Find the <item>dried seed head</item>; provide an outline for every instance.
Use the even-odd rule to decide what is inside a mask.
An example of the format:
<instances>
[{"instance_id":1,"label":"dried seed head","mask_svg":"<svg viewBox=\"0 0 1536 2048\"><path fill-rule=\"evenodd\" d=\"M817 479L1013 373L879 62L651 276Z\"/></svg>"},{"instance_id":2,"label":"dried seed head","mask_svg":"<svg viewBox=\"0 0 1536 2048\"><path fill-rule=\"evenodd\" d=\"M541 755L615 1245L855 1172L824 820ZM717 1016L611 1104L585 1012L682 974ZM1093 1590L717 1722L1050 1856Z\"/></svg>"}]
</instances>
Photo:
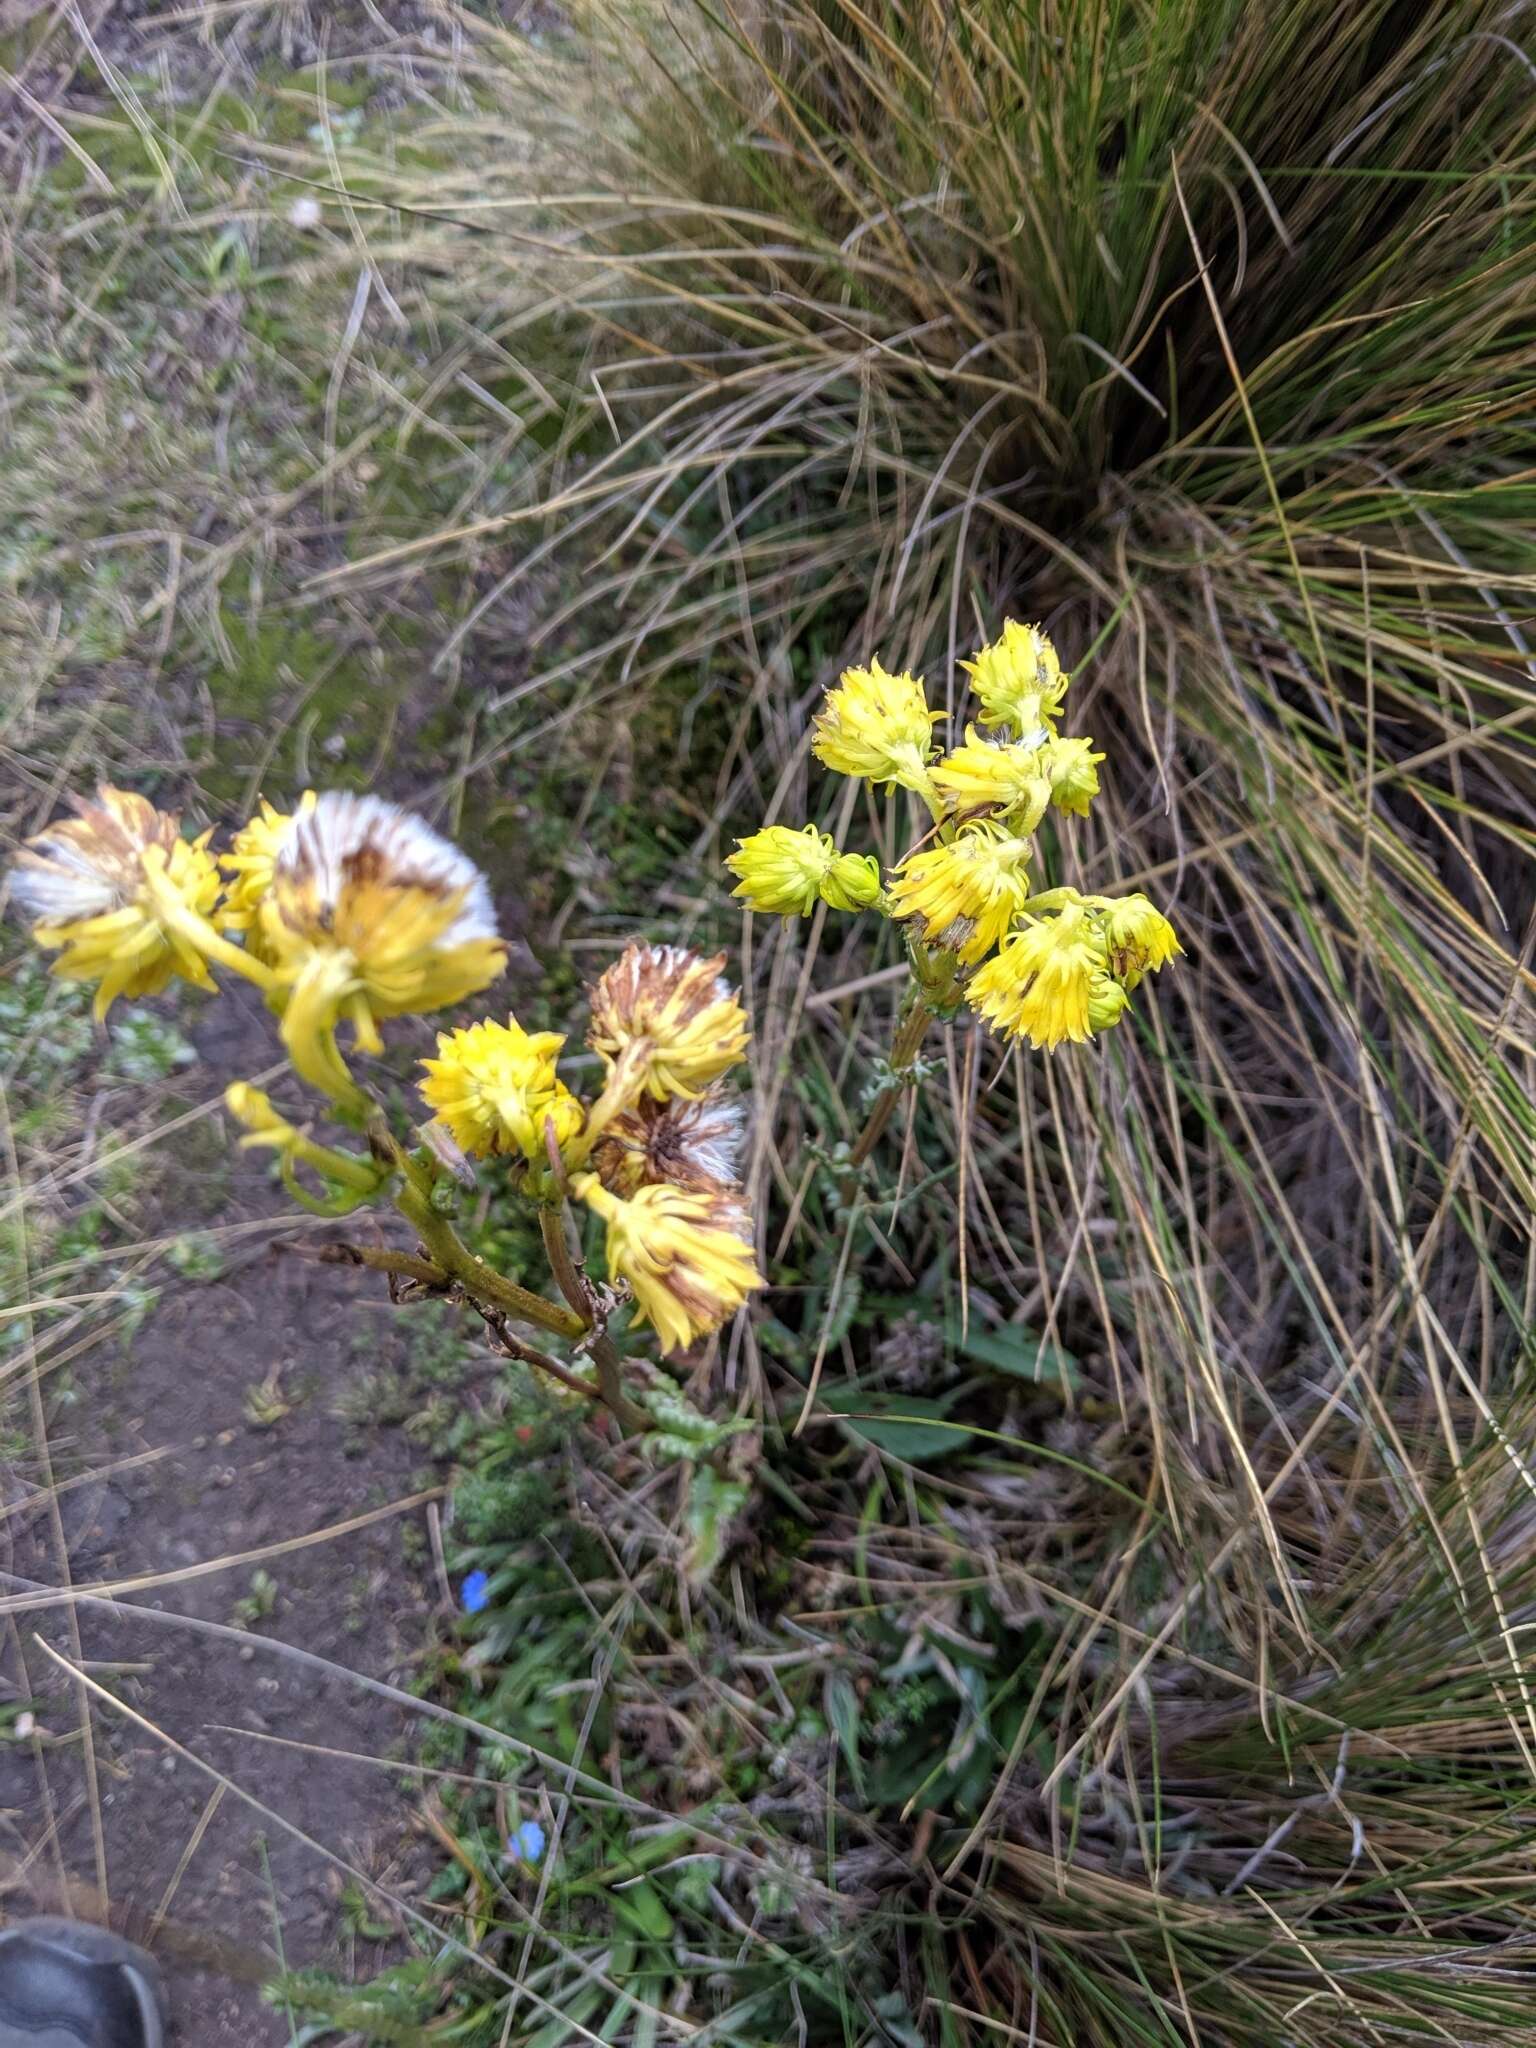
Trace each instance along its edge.
<instances>
[{"instance_id":1,"label":"dried seed head","mask_svg":"<svg viewBox=\"0 0 1536 2048\"><path fill-rule=\"evenodd\" d=\"M156 994L176 975L210 991L214 986L202 956L159 913L150 884L150 873L199 917L206 918L217 903L220 887L216 863L207 849L208 833L191 843L180 838L178 817L160 811L144 797L103 784L95 804L75 799L76 818L61 820L34 836L17 856L12 872L12 900L32 925L36 943L59 954L53 971L61 977L97 983L95 1013L102 1018L117 997Z\"/></svg>"},{"instance_id":2,"label":"dried seed head","mask_svg":"<svg viewBox=\"0 0 1536 2048\"><path fill-rule=\"evenodd\" d=\"M663 1184L707 1190L735 1186L745 1118L741 1102L713 1090L698 1099L673 1098L661 1103L644 1097L613 1119L592 1154L592 1164L607 1190L628 1196L642 1185Z\"/></svg>"},{"instance_id":3,"label":"dried seed head","mask_svg":"<svg viewBox=\"0 0 1536 2048\"><path fill-rule=\"evenodd\" d=\"M632 945L590 991L591 1021L587 1042L613 1069L622 1059L630 1065L636 1090L657 1099L697 1097L743 1056L748 1036L747 1020L737 998L723 978L724 954L706 958L680 947Z\"/></svg>"}]
</instances>

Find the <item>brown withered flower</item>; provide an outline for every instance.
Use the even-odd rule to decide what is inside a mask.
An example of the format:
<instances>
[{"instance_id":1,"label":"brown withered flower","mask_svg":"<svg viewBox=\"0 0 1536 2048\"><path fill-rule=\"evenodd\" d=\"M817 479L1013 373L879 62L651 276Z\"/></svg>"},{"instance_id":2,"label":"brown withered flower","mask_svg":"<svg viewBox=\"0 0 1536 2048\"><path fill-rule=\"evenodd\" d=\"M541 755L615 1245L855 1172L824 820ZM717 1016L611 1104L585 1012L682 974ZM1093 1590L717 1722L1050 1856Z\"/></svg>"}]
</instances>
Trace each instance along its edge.
<instances>
[{"instance_id":1,"label":"brown withered flower","mask_svg":"<svg viewBox=\"0 0 1536 2048\"><path fill-rule=\"evenodd\" d=\"M722 976L726 956L703 957L681 947L631 945L592 987L589 1044L608 1064L611 1076L622 1067L635 1092L662 1101L672 1097L696 1099L743 1056L748 1037L747 1019L736 996Z\"/></svg>"},{"instance_id":2,"label":"brown withered flower","mask_svg":"<svg viewBox=\"0 0 1536 2048\"><path fill-rule=\"evenodd\" d=\"M713 1089L697 1099L675 1098L661 1103L644 1097L614 1118L592 1153L591 1163L607 1190L627 1196L643 1185L666 1184L688 1188L733 1187L738 1179L738 1161L746 1117L741 1102Z\"/></svg>"}]
</instances>

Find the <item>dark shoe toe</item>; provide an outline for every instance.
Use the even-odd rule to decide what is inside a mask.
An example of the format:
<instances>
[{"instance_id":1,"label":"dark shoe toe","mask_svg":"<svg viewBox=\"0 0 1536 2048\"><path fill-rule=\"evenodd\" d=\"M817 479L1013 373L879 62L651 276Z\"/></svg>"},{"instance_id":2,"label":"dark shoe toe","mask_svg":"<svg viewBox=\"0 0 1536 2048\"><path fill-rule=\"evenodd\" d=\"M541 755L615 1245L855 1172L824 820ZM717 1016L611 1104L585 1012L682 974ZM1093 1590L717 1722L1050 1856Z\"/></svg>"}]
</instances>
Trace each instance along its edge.
<instances>
[{"instance_id":1,"label":"dark shoe toe","mask_svg":"<svg viewBox=\"0 0 1536 2048\"><path fill-rule=\"evenodd\" d=\"M154 1966L141 1951L101 1930L65 1921L34 1921L0 1932L0 2048L163 2048Z\"/></svg>"}]
</instances>

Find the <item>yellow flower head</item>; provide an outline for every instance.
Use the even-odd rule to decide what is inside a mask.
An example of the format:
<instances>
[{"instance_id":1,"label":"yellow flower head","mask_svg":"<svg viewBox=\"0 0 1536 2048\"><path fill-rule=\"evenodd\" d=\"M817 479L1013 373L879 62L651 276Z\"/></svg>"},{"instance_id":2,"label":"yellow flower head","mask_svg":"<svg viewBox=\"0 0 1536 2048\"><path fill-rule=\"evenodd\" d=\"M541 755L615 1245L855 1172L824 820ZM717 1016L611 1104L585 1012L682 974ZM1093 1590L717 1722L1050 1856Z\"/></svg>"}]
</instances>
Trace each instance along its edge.
<instances>
[{"instance_id":1,"label":"yellow flower head","mask_svg":"<svg viewBox=\"0 0 1536 2048\"><path fill-rule=\"evenodd\" d=\"M1118 899L1093 899L1101 914L1110 970L1128 989L1135 989L1145 971L1158 969L1183 952L1171 922L1140 892Z\"/></svg>"},{"instance_id":2,"label":"yellow flower head","mask_svg":"<svg viewBox=\"0 0 1536 2048\"><path fill-rule=\"evenodd\" d=\"M1129 997L1124 986L1106 974L1094 976L1091 984L1088 1011L1088 1026L1090 1033L1095 1034L1117 1025L1129 1004Z\"/></svg>"},{"instance_id":3,"label":"yellow flower head","mask_svg":"<svg viewBox=\"0 0 1536 2048\"><path fill-rule=\"evenodd\" d=\"M979 960L1005 937L1030 892L1026 864L1032 841L983 825L960 833L952 842L910 856L896 872L889 893L894 916L920 919L926 942L955 953L968 964Z\"/></svg>"},{"instance_id":4,"label":"yellow flower head","mask_svg":"<svg viewBox=\"0 0 1536 2048\"><path fill-rule=\"evenodd\" d=\"M294 816L280 812L263 796L258 813L234 836L229 851L219 860L228 877L220 921L225 929L249 934L259 944L258 907L270 889L274 876L278 852ZM294 815L306 815L317 801L314 791L305 791Z\"/></svg>"},{"instance_id":5,"label":"yellow flower head","mask_svg":"<svg viewBox=\"0 0 1536 2048\"><path fill-rule=\"evenodd\" d=\"M279 1155L286 1182L304 1199L303 1191L294 1186L291 1170L296 1163L304 1163L325 1178L351 1190L354 1196L375 1193L388 1176L387 1170L375 1166L371 1162L318 1143L279 1112L266 1093L244 1082L235 1082L226 1089L224 1100L228 1112L247 1134L238 1141L242 1149L269 1148Z\"/></svg>"},{"instance_id":6,"label":"yellow flower head","mask_svg":"<svg viewBox=\"0 0 1536 2048\"><path fill-rule=\"evenodd\" d=\"M573 1181L574 1192L607 1222L606 1250L610 1279L628 1282L636 1301L637 1319L654 1327L664 1355L678 1352L720 1327L739 1309L750 1293L765 1284L746 1236L746 1215L738 1200L725 1191L686 1189L664 1184L643 1185L627 1198L609 1192L595 1174L584 1174Z\"/></svg>"},{"instance_id":7,"label":"yellow flower head","mask_svg":"<svg viewBox=\"0 0 1536 2048\"><path fill-rule=\"evenodd\" d=\"M614 1069L622 1060L635 1090L660 1100L671 1096L696 1097L742 1058L748 1038L748 1022L738 1000L721 975L726 956L702 957L680 947L631 945L590 990L591 1020L587 1042Z\"/></svg>"},{"instance_id":8,"label":"yellow flower head","mask_svg":"<svg viewBox=\"0 0 1536 2048\"><path fill-rule=\"evenodd\" d=\"M518 1153L537 1163L547 1159L546 1122L552 1122L557 1146L563 1146L583 1125L583 1108L558 1077L555 1065L565 1037L553 1032L529 1034L510 1016L506 1025L487 1020L437 1037L438 1058L421 1061L427 1077L419 1086L424 1101L447 1126L461 1150L471 1156Z\"/></svg>"},{"instance_id":9,"label":"yellow flower head","mask_svg":"<svg viewBox=\"0 0 1536 2048\"><path fill-rule=\"evenodd\" d=\"M810 823L801 829L770 825L742 840L725 864L739 879L733 894L755 910L788 916L808 915L820 899L833 908L851 910L873 906L880 894L879 864L872 857L840 853L831 837Z\"/></svg>"},{"instance_id":10,"label":"yellow flower head","mask_svg":"<svg viewBox=\"0 0 1536 2048\"><path fill-rule=\"evenodd\" d=\"M953 811L967 813L985 811L1005 815L1016 834L1026 835L1034 831L1051 800L1051 785L1045 776L1040 749L1015 743L997 743L980 736L974 726L967 726L964 743L941 761L931 773L935 787Z\"/></svg>"},{"instance_id":11,"label":"yellow flower head","mask_svg":"<svg viewBox=\"0 0 1536 2048\"><path fill-rule=\"evenodd\" d=\"M244 1147L270 1142L284 1144L297 1128L278 1111L268 1094L246 1082L234 1082L226 1088L224 1099L226 1109L248 1134L238 1142Z\"/></svg>"},{"instance_id":12,"label":"yellow flower head","mask_svg":"<svg viewBox=\"0 0 1536 2048\"><path fill-rule=\"evenodd\" d=\"M922 681L905 672L891 676L875 658L869 667L844 670L838 687L826 693L824 709L815 719L812 752L824 765L838 773L876 783L893 782L922 793L928 787L927 763L933 751L931 726L943 714L929 710Z\"/></svg>"},{"instance_id":13,"label":"yellow flower head","mask_svg":"<svg viewBox=\"0 0 1536 2048\"><path fill-rule=\"evenodd\" d=\"M480 991L504 969L506 953L484 877L459 850L413 815L376 797L327 791L291 819L278 838L272 883L258 904L260 950L279 972L283 1039L296 1068L311 1084L342 1100L356 1094L335 1046L334 1027L345 1016L365 1050L382 1050L376 1018L438 1009Z\"/></svg>"},{"instance_id":14,"label":"yellow flower head","mask_svg":"<svg viewBox=\"0 0 1536 2048\"><path fill-rule=\"evenodd\" d=\"M30 840L18 855L12 873L12 899L32 924L35 943L60 954L53 971L61 977L96 983L95 1015L104 1018L114 999L156 994L178 976L207 991L215 987L202 956L187 938L164 919L155 890L167 891L203 920L216 906L221 885L206 833L190 844L179 836L179 818L159 811L144 797L103 784L94 806L76 798L77 817L57 822Z\"/></svg>"},{"instance_id":15,"label":"yellow flower head","mask_svg":"<svg viewBox=\"0 0 1536 2048\"><path fill-rule=\"evenodd\" d=\"M874 856L849 853L839 853L821 885L821 896L830 908L842 911L856 911L877 906L881 896L880 865Z\"/></svg>"},{"instance_id":16,"label":"yellow flower head","mask_svg":"<svg viewBox=\"0 0 1536 2048\"><path fill-rule=\"evenodd\" d=\"M1106 756L1095 749L1091 739L1080 737L1057 737L1046 742L1039 751L1040 768L1049 785L1051 801L1065 813L1086 817L1091 803L1100 793L1098 765Z\"/></svg>"},{"instance_id":17,"label":"yellow flower head","mask_svg":"<svg viewBox=\"0 0 1536 2048\"><path fill-rule=\"evenodd\" d=\"M1064 1040L1085 1041L1092 1027L1092 1006L1097 996L1104 1015L1106 962L1103 945L1086 910L1075 903L1052 917L1037 920L1005 941L995 958L985 963L972 978L967 992L972 1005L987 1022L1010 1037L1026 1037L1037 1048L1051 1049Z\"/></svg>"},{"instance_id":18,"label":"yellow flower head","mask_svg":"<svg viewBox=\"0 0 1536 2048\"><path fill-rule=\"evenodd\" d=\"M1007 620L1000 639L981 650L972 662L961 662L983 707L982 723L987 726L1009 726L1026 745L1038 746L1054 732L1069 678L1063 673L1053 644L1039 627Z\"/></svg>"},{"instance_id":19,"label":"yellow flower head","mask_svg":"<svg viewBox=\"0 0 1536 2048\"><path fill-rule=\"evenodd\" d=\"M741 1102L714 1089L694 1100L674 1098L661 1103L644 1097L612 1119L592 1152L592 1165L609 1192L630 1196L641 1186L662 1183L707 1191L734 1186L745 1118Z\"/></svg>"}]
</instances>

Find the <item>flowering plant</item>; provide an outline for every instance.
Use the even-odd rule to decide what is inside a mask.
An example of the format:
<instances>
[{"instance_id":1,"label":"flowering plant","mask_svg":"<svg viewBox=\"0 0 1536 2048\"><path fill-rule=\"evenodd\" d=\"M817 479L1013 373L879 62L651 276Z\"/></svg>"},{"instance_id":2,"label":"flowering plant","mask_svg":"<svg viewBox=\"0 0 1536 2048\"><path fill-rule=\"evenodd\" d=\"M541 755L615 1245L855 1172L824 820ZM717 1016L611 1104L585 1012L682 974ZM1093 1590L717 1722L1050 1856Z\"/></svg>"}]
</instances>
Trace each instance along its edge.
<instances>
[{"instance_id":1,"label":"flowering plant","mask_svg":"<svg viewBox=\"0 0 1536 2048\"><path fill-rule=\"evenodd\" d=\"M324 1256L384 1271L398 1300L422 1293L450 1294L476 1308L504 1350L581 1396L607 1405L627 1431L669 1424L677 1392L658 1385L632 1399L608 1324L623 1292L669 1354L716 1331L762 1283L736 1164L744 1116L726 1081L745 1053L748 1020L714 959L674 946L631 945L592 987L590 1043L605 1072L597 1098L583 1103L557 1072L564 1036L490 1018L439 1035L418 1086L428 1116L407 1145L354 1073L337 1033L365 1052L382 1051L380 1020L446 1008L480 992L500 975L507 960L486 881L465 855L415 816L375 797L308 792L287 815L265 802L221 856L142 797L107 786L27 844L13 868L13 897L61 976L94 983L98 1019L118 997L158 993L177 977L214 992L221 973L253 982L265 996L293 1071L367 1147L326 1143L252 1084L235 1082L225 1096L245 1145L271 1149L292 1197L325 1217L388 1199L413 1227L417 1251L332 1244ZM473 1184L474 1162L495 1160L536 1207L556 1300L479 1259L454 1228L455 1183ZM606 1226L607 1285L588 1279L572 1240L569 1201L585 1204ZM564 1361L528 1339L528 1329L565 1339Z\"/></svg>"},{"instance_id":2,"label":"flowering plant","mask_svg":"<svg viewBox=\"0 0 1536 2048\"><path fill-rule=\"evenodd\" d=\"M329 1218L387 1199L414 1229L417 1250L331 1244L323 1256L382 1270L397 1300L432 1292L471 1304L506 1352L612 1412L626 1431L653 1428L659 1454L695 1463L707 1448L670 1382L628 1388L608 1322L623 1297L671 1355L716 1332L763 1283L737 1163L744 1117L727 1079L746 1054L748 1019L715 958L670 945L630 945L591 987L588 1043L605 1076L596 1097L584 1102L558 1072L565 1037L492 1017L440 1033L417 1086L428 1115L406 1144L354 1073L337 1033L368 1054L383 1050L380 1021L454 1006L488 987L507 962L486 880L464 853L412 814L373 796L306 792L289 814L264 803L220 855L142 797L107 786L20 851L12 894L59 975L95 984L98 1019L118 997L157 993L177 978L216 992L220 974L253 982L265 996L293 1072L366 1147L329 1144L246 1081L225 1094L245 1146L271 1149L293 1198ZM1141 894L1112 898L1035 885L1039 828L1050 810L1082 816L1097 793L1100 752L1056 730L1068 679L1044 633L1012 622L965 667L981 707L979 725L939 760L923 681L872 665L845 672L816 721L812 750L834 772L911 791L928 806L932 827L884 879L873 856L843 851L816 827L767 826L739 843L728 864L749 907L784 915L871 909L903 925L913 975L884 1086L849 1162L866 1158L913 1066L927 1023L967 1004L1000 1032L1048 1049L1114 1027L1143 975L1180 952L1170 922ZM480 1259L453 1228L457 1184L474 1185L475 1162L495 1161L536 1209L556 1300ZM607 1283L588 1278L572 1238L572 1200L602 1220ZM563 1360L529 1339L528 1329L564 1340Z\"/></svg>"},{"instance_id":3,"label":"flowering plant","mask_svg":"<svg viewBox=\"0 0 1536 2048\"><path fill-rule=\"evenodd\" d=\"M847 777L905 788L927 805L931 828L883 880L874 856L843 851L818 828L770 825L739 841L727 864L738 878L734 894L754 910L792 916L809 914L820 902L838 911L871 909L904 927L911 977L889 1065L890 1076L852 1150L851 1165L866 1159L912 1069L929 1022L968 1005L999 1033L1047 1050L1116 1026L1145 972L1159 969L1182 951L1170 921L1143 895L1086 895L1069 886L1038 888L1039 828L1050 812L1085 817L1099 790L1098 767L1105 757L1090 740L1058 733L1069 678L1042 629L1008 620L999 639L962 664L980 706L979 726L967 724L963 741L938 758L932 730L943 714L930 709L922 678L887 672L878 661L845 671L815 720L811 752L827 767Z\"/></svg>"}]
</instances>

